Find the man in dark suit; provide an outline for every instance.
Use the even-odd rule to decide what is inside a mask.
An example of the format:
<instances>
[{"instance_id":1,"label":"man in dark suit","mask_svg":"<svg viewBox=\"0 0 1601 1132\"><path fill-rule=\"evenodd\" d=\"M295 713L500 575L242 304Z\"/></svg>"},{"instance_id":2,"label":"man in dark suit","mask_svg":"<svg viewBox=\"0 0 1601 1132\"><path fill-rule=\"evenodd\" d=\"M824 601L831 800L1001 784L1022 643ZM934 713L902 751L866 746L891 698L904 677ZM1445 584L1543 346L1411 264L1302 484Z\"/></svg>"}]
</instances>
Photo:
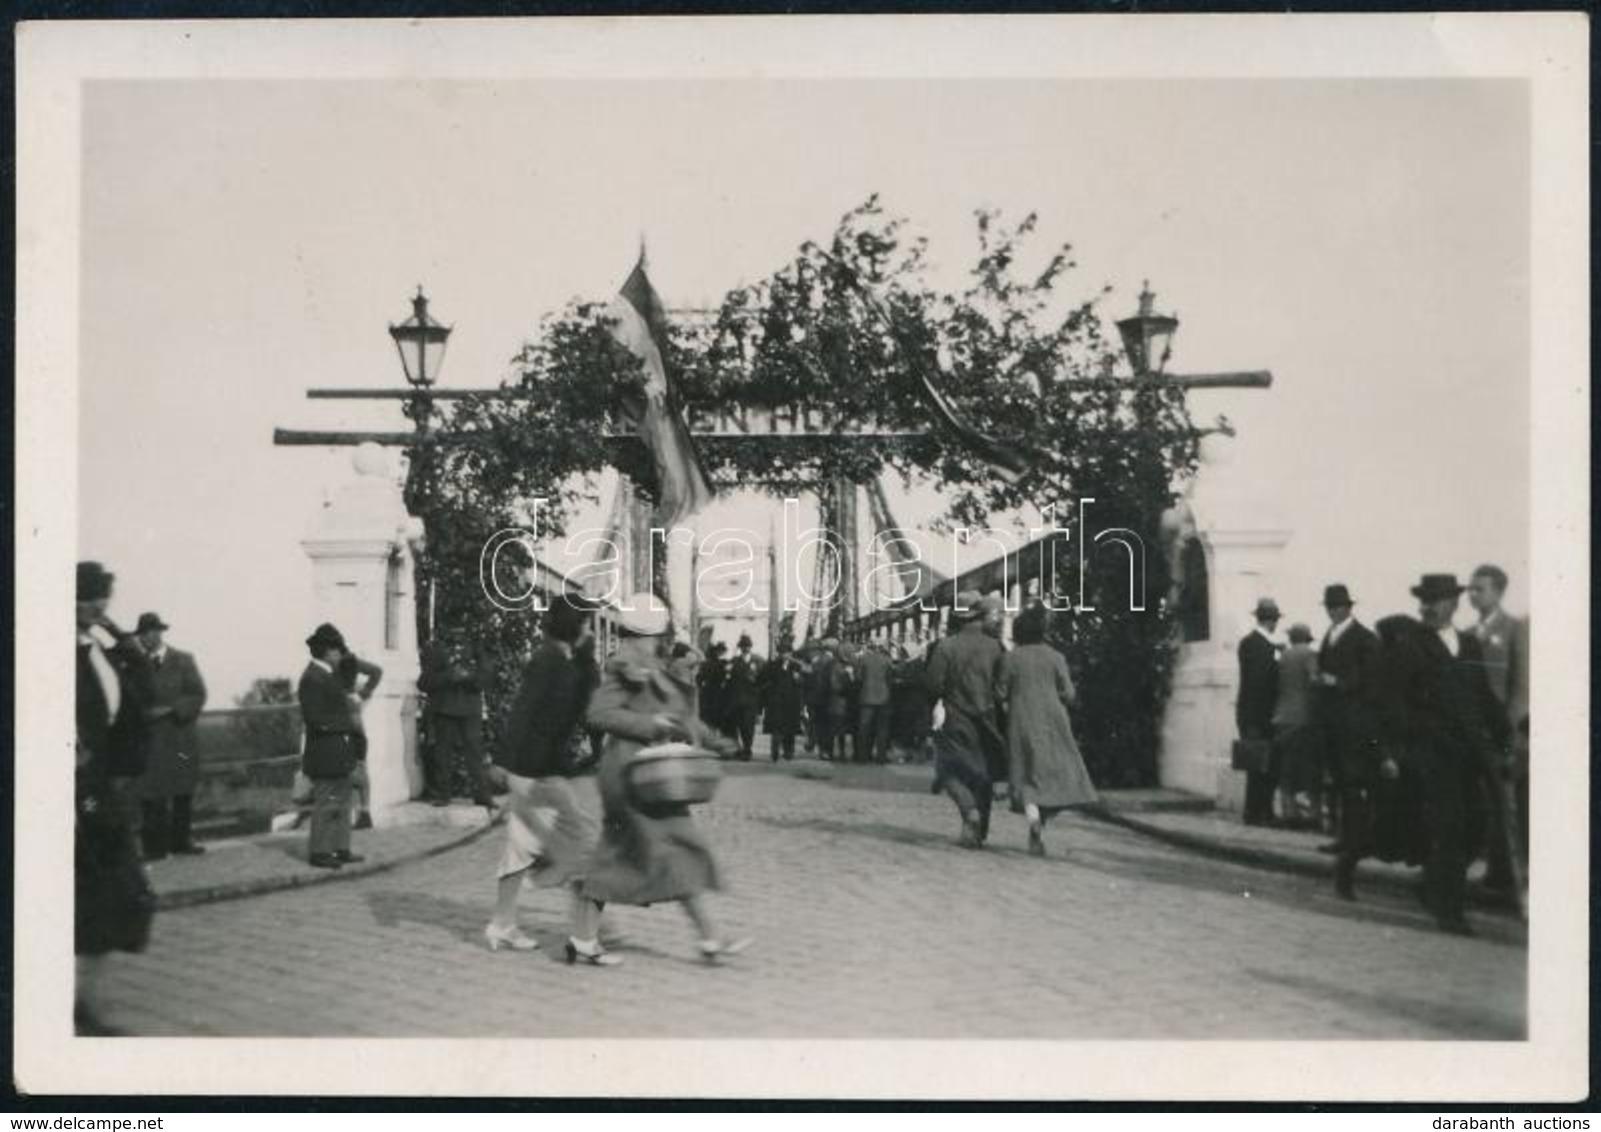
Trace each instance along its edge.
<instances>
[{"instance_id":1,"label":"man in dark suit","mask_svg":"<svg viewBox=\"0 0 1601 1132\"><path fill-rule=\"evenodd\" d=\"M1511 850L1515 844L1520 863L1526 868L1528 852L1529 744L1529 619L1511 616L1502 605L1509 578L1501 568L1489 564L1478 567L1469 580L1469 601L1481 618L1471 631L1483 649L1490 688L1506 713L1509 739L1503 778L1513 809L1507 814L1497 807L1491 811L1500 820L1493 822L1486 885L1493 888L1510 888L1516 881Z\"/></svg>"},{"instance_id":2,"label":"man in dark suit","mask_svg":"<svg viewBox=\"0 0 1601 1132\"><path fill-rule=\"evenodd\" d=\"M149 733L146 712L152 697L150 663L134 636L119 629L106 613L115 577L94 561L78 564L77 728L80 746L89 750L130 833L137 842L141 814L137 784L147 765ZM100 595L86 600L84 594Z\"/></svg>"},{"instance_id":3,"label":"man in dark suit","mask_svg":"<svg viewBox=\"0 0 1601 1132\"><path fill-rule=\"evenodd\" d=\"M1278 688L1277 645L1271 636L1282 615L1273 598L1261 598L1254 609L1256 627L1239 642L1237 649L1240 676L1236 707L1237 730L1241 740L1260 745L1253 749L1267 751L1274 733L1273 720ZM1276 780L1269 753L1266 765L1248 769L1244 819L1247 826L1272 824Z\"/></svg>"},{"instance_id":4,"label":"man in dark suit","mask_svg":"<svg viewBox=\"0 0 1601 1132\"><path fill-rule=\"evenodd\" d=\"M474 803L492 808L493 800L482 750L483 695L492 685L494 670L484 649L468 651L458 643L434 641L422 652L418 688L426 695L425 722L427 736L425 773L427 798L434 806L447 806L453 794L453 770L458 756L466 769Z\"/></svg>"},{"instance_id":5,"label":"man in dark suit","mask_svg":"<svg viewBox=\"0 0 1601 1132\"><path fill-rule=\"evenodd\" d=\"M1417 597L1423 629L1412 635L1413 645L1387 662L1385 692L1396 737L1419 763L1424 782L1427 841L1423 896L1441 929L1458 934L1472 934L1464 912L1465 878L1471 855L1473 821L1486 784L1499 764L1499 745L1506 740L1507 720L1489 685L1482 648L1475 635L1458 632L1451 623L1464 588L1452 574L1426 574L1411 592Z\"/></svg>"},{"instance_id":6,"label":"man in dark suit","mask_svg":"<svg viewBox=\"0 0 1601 1132\"><path fill-rule=\"evenodd\" d=\"M305 642L312 657L299 682L298 697L305 724L305 747L302 770L312 783L312 805L307 862L315 867L333 869L364 859L350 851L351 823L351 776L357 763L358 728L352 696L335 670L349 650L337 628L324 622Z\"/></svg>"},{"instance_id":7,"label":"man in dark suit","mask_svg":"<svg viewBox=\"0 0 1601 1132\"><path fill-rule=\"evenodd\" d=\"M142 951L147 943L155 903L140 863L135 834L129 822L131 784L143 765L149 684L148 663L131 635L123 634L106 615L114 578L98 561L77 564L76 599L75 886L74 948L77 961L74 1018L76 1033L85 1036L110 1036L120 1032L102 1022L97 1014L96 987L104 956L113 950Z\"/></svg>"},{"instance_id":8,"label":"man in dark suit","mask_svg":"<svg viewBox=\"0 0 1601 1132\"><path fill-rule=\"evenodd\" d=\"M1335 851L1338 855L1335 876L1336 890L1342 898L1353 899L1355 866L1371 849L1374 792L1381 767L1375 697L1380 648L1377 636L1354 618L1354 600L1345 584L1335 583L1325 587L1323 603L1331 622L1318 653L1318 715L1338 815Z\"/></svg>"},{"instance_id":9,"label":"man in dark suit","mask_svg":"<svg viewBox=\"0 0 1601 1132\"><path fill-rule=\"evenodd\" d=\"M134 631L150 662L153 699L147 713L150 734L147 766L141 781L143 850L146 860L165 858L169 852L196 855L205 851L192 837L192 799L199 781L199 751L197 719L206 702L207 690L192 654L168 647L163 637L169 626L154 612L142 613Z\"/></svg>"},{"instance_id":10,"label":"man in dark suit","mask_svg":"<svg viewBox=\"0 0 1601 1132\"><path fill-rule=\"evenodd\" d=\"M760 680L762 663L752 652L753 643L749 635L741 635L737 643L738 653L728 667L728 697L730 714L739 744L738 759L748 761L752 758L756 724L761 702Z\"/></svg>"}]
</instances>

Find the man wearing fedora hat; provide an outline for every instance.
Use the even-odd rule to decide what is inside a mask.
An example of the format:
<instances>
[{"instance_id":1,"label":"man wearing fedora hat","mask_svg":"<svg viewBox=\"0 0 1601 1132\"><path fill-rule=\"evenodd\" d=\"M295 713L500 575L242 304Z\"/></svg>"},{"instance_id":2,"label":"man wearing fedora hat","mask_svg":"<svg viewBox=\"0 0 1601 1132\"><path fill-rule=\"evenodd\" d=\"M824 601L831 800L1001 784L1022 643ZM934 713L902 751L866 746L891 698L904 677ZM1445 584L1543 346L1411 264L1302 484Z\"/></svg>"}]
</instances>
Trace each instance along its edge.
<instances>
[{"instance_id":1,"label":"man wearing fedora hat","mask_svg":"<svg viewBox=\"0 0 1601 1132\"><path fill-rule=\"evenodd\" d=\"M1342 896L1350 896L1355 863L1362 853L1370 812L1371 791L1380 763L1375 696L1380 647L1377 636L1354 617L1355 600L1344 583L1332 583L1324 588L1323 605L1331 623L1319 647L1317 716L1321 729L1335 823L1335 842L1328 848L1340 856L1335 885Z\"/></svg>"},{"instance_id":2,"label":"man wearing fedora hat","mask_svg":"<svg viewBox=\"0 0 1601 1132\"><path fill-rule=\"evenodd\" d=\"M312 807L307 862L315 867L333 869L364 859L350 851L352 776L359 756L357 726L349 706L346 687L335 670L349 650L340 631L329 623L320 624L306 642L311 658L299 681L298 697L306 729L302 770L312 783Z\"/></svg>"},{"instance_id":3,"label":"man wearing fedora hat","mask_svg":"<svg viewBox=\"0 0 1601 1132\"><path fill-rule=\"evenodd\" d=\"M996 778L1004 779L1008 769L1007 746L999 728L997 684L1004 650L997 637L1005 608L997 597L984 597L976 591L959 592L950 613L953 631L933 649L926 672L930 695L944 706L944 723L936 735L935 793L944 790L956 805L963 821L959 843L966 848L982 848L988 834Z\"/></svg>"},{"instance_id":4,"label":"man wearing fedora hat","mask_svg":"<svg viewBox=\"0 0 1601 1132\"><path fill-rule=\"evenodd\" d=\"M1473 841L1473 826L1486 783L1493 784L1499 749L1507 734L1506 718L1489 685L1482 647L1474 635L1458 632L1452 623L1464 588L1452 574L1425 574L1411 591L1418 600L1422 629L1409 635L1386 664L1387 715L1398 742L1419 762L1424 784L1427 843L1424 876L1424 900L1442 929L1460 934L1472 933L1464 913L1464 887Z\"/></svg>"},{"instance_id":5,"label":"man wearing fedora hat","mask_svg":"<svg viewBox=\"0 0 1601 1132\"><path fill-rule=\"evenodd\" d=\"M149 739L146 768L141 780L143 849L146 860L165 858L169 853L196 854L204 851L192 837L192 799L199 780L199 751L197 719L207 699L207 690L192 654L169 647L163 637L169 627L155 611L140 615L134 632L150 661L152 700L147 712Z\"/></svg>"},{"instance_id":6,"label":"man wearing fedora hat","mask_svg":"<svg viewBox=\"0 0 1601 1132\"><path fill-rule=\"evenodd\" d=\"M1272 761L1273 718L1278 690L1277 657L1278 645L1271 636L1282 614L1273 598L1265 597L1258 601L1253 611L1256 626L1238 643L1239 685L1236 702L1236 720L1239 737L1253 751L1267 754L1267 762L1246 767L1247 781L1243 820L1248 825L1272 824L1276 776Z\"/></svg>"}]
</instances>

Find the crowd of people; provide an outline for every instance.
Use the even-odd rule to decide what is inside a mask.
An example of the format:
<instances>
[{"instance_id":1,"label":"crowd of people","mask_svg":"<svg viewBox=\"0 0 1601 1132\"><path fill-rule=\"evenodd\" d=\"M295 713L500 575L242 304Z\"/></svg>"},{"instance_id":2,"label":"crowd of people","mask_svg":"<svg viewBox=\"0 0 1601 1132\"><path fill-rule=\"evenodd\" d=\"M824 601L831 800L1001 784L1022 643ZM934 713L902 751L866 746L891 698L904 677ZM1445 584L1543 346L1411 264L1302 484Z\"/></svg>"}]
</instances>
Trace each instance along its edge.
<instances>
[{"instance_id":1,"label":"crowd of people","mask_svg":"<svg viewBox=\"0 0 1601 1132\"><path fill-rule=\"evenodd\" d=\"M1275 634L1283 614L1272 598L1261 598L1254 609L1255 629L1240 641L1235 766L1247 775L1244 821L1254 825L1281 825L1327 831L1334 838L1320 848L1336 856L1335 887L1341 898L1354 900L1356 867L1367 856L1424 867L1421 897L1441 928L1461 935L1472 932L1463 910L1466 875L1473 859L1486 858L1485 885L1519 901L1527 865L1529 760L1528 622L1503 610L1508 576L1497 566L1483 565L1462 585L1453 574L1425 574L1411 592L1418 601L1418 616L1385 616L1370 629L1354 616L1356 601L1344 584L1329 584L1322 595L1328 625L1315 649L1311 627L1298 621L1281 641ZM1475 625L1459 632L1454 623L1464 592L1479 616Z\"/></svg>"},{"instance_id":2,"label":"crowd of people","mask_svg":"<svg viewBox=\"0 0 1601 1132\"><path fill-rule=\"evenodd\" d=\"M780 640L771 660L755 656L750 636L741 635L732 661L721 641L708 645L698 679L701 720L710 728L735 740L734 759L751 760L758 723L772 739L771 759L775 762L793 759L798 738L805 734L805 752L826 760L881 764L925 758L933 706L926 688L926 648L914 653L895 641L842 642L836 637L808 637L798 649L789 639Z\"/></svg>"},{"instance_id":3,"label":"crowd of people","mask_svg":"<svg viewBox=\"0 0 1601 1132\"><path fill-rule=\"evenodd\" d=\"M820 759L868 763L931 759L934 791L949 796L960 818L959 845L983 848L998 797L1026 820L1030 854L1045 856L1044 826L1055 814L1098 801L1070 722L1076 694L1063 654L1049 643L1052 613L1035 601L1014 619L1011 649L1002 644L1005 612L999 597L958 593L945 637L913 653L892 642L782 641L765 661L743 635L731 660L719 644L702 653L672 638L664 611L614 611L619 644L611 657L597 657L591 606L575 598L552 603L490 761L483 757L484 696L496 674L486 655L446 636L422 655L428 801L445 805L464 772L472 800L490 807L505 794L505 844L497 866L496 909L483 934L491 950L531 951L539 944L516 923L521 886L565 888L571 897L567 961L610 968L621 961L603 942L605 906L679 903L707 962L723 961L749 945L716 929L703 898L720 886L719 866L690 809L709 794L716 758L752 759L757 723L765 722L774 762L793 759L799 736ZM1481 566L1464 587L1451 574L1426 574L1414 589L1419 615L1384 617L1371 629L1357 620L1348 587L1332 583L1322 595L1328 623L1318 644L1304 622L1277 636L1282 614L1273 598L1258 601L1253 631L1240 641L1235 767L1246 772L1245 822L1327 830L1339 895L1354 900L1356 866L1368 855L1424 866L1423 900L1444 930L1470 932L1463 908L1467 866L1481 852L1489 861L1488 885L1518 894L1526 867L1528 818L1528 624L1501 608L1508 581L1499 567ZM199 755L195 723L207 694L194 657L166 645L162 617L146 612L129 634L107 616L114 578L99 562L78 563L76 910L79 1033L102 1033L92 995L100 959L110 951L144 949L155 904L142 863L172 853L200 853L191 828ZM383 671L353 654L337 627L323 623L312 632L297 697L305 728L301 794L309 807L308 864L332 870L363 859L351 850L351 829L371 824L366 808L364 707ZM588 812L570 780L595 768L602 812ZM1480 618L1463 632L1452 624L1464 591ZM646 765L672 774L647 784L639 772Z\"/></svg>"}]
</instances>

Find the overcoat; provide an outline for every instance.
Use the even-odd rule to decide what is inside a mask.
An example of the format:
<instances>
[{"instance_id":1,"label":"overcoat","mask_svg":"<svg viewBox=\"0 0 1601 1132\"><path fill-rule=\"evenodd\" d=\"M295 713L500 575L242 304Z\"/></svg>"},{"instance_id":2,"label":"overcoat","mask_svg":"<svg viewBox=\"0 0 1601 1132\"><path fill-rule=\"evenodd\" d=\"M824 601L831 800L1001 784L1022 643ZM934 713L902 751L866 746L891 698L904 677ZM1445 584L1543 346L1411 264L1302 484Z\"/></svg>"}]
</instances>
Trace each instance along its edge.
<instances>
[{"instance_id":1,"label":"overcoat","mask_svg":"<svg viewBox=\"0 0 1601 1132\"><path fill-rule=\"evenodd\" d=\"M792 656L780 655L766 665L762 674L765 733L777 735L795 735L802 729L803 689L804 672L801 663Z\"/></svg>"},{"instance_id":2,"label":"overcoat","mask_svg":"<svg viewBox=\"0 0 1601 1132\"><path fill-rule=\"evenodd\" d=\"M1092 805L1099 800L1072 730L1068 709L1076 694L1065 660L1055 648L1043 643L1021 645L1002 657L997 680L998 695L1005 701L1011 806L1020 813L1030 803L1047 813L1071 807Z\"/></svg>"},{"instance_id":3,"label":"overcoat","mask_svg":"<svg viewBox=\"0 0 1601 1132\"><path fill-rule=\"evenodd\" d=\"M700 744L704 733L696 713L693 681L662 662L619 656L608 661L587 713L588 724L605 732L604 748L597 776L604 815L600 842L585 872L583 894L596 901L641 905L686 898L719 886L718 869L710 847L684 805L646 808L637 805L628 788L628 767L643 746L676 737ZM659 714L674 720L673 735L664 735L657 723Z\"/></svg>"},{"instance_id":4,"label":"overcoat","mask_svg":"<svg viewBox=\"0 0 1601 1132\"><path fill-rule=\"evenodd\" d=\"M170 713L150 721L146 769L141 781L141 793L145 798L155 799L192 794L198 785L200 757L197 719L207 699L207 690L192 654L168 647L160 657L151 659L151 708L171 708Z\"/></svg>"},{"instance_id":5,"label":"overcoat","mask_svg":"<svg viewBox=\"0 0 1601 1132\"><path fill-rule=\"evenodd\" d=\"M298 697L305 723L305 747L301 769L311 779L338 779L352 772L357 762L357 732L344 685L336 674L312 660L299 680Z\"/></svg>"},{"instance_id":6,"label":"overcoat","mask_svg":"<svg viewBox=\"0 0 1601 1132\"><path fill-rule=\"evenodd\" d=\"M1336 684L1319 688L1315 717L1322 729L1327 756L1346 779L1358 783L1370 780L1378 762L1378 706L1379 639L1369 628L1353 620L1336 642L1327 633L1318 653L1318 672L1335 677Z\"/></svg>"},{"instance_id":7,"label":"overcoat","mask_svg":"<svg viewBox=\"0 0 1601 1132\"><path fill-rule=\"evenodd\" d=\"M495 764L525 779L564 775L571 771L573 759L572 735L584 716L590 684L579 661L563 645L548 639L538 647L523 672L521 684L507 716L494 757Z\"/></svg>"}]
</instances>

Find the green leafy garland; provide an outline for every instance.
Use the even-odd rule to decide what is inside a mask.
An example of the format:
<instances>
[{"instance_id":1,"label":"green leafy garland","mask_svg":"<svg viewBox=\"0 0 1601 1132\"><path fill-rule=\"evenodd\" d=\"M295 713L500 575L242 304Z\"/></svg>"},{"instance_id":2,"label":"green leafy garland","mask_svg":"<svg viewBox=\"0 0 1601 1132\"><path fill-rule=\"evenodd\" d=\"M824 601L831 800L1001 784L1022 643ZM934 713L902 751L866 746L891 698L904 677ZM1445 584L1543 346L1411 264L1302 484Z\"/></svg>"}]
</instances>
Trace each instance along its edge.
<instances>
[{"instance_id":1,"label":"green leafy garland","mask_svg":"<svg viewBox=\"0 0 1601 1132\"><path fill-rule=\"evenodd\" d=\"M1065 302L1059 284L1075 265L1065 245L1029 271L1023 265L1036 217L1007 228L988 212L977 214L979 256L963 290L943 293L926 285L927 242L908 237L906 221L886 215L875 196L843 217L826 248L809 245L771 277L729 293L709 319L675 326L666 352L680 411L716 411L730 405L825 407L840 434L787 442L781 449L754 439L702 441L701 455L713 482L758 485L775 493L798 494L840 477L859 483L887 469L932 479L943 494L948 522L973 526L1027 504L1067 517L1081 498L1094 498L1089 533L1121 526L1137 532L1147 549L1145 612L1130 610L1127 556L1111 545L1088 550L1084 592L1079 594L1077 562L1059 564L1058 589L1093 609L1056 617L1055 642L1066 654L1081 692L1075 723L1093 773L1104 786L1153 783L1160 722L1176 652L1173 614L1162 606L1168 569L1160 559L1159 517L1173 503L1173 486L1195 468L1196 440L1181 388L1117 389L1104 382L1121 355L1105 331L1100 305L1110 288L1078 302ZM418 561L419 593L433 592L433 623L486 643L499 662L500 684L491 694L491 738L537 632L535 614L500 610L485 599L479 580L479 554L494 530L529 524L529 501L541 497L540 534L557 538L603 468L616 466L648 493L653 476L643 444L613 437L619 394L643 380L639 361L614 341L602 303L576 302L545 322L512 361L515 398L475 398L455 403L440 429L452 442L424 441L413 454L407 505L426 523L426 546ZM1043 455L1016 480L1004 479L931 415L918 373L936 366L942 391L973 425L1006 444ZM500 562L508 592L520 589L518 554L506 553ZM915 435L846 439L854 422ZM860 283L882 299L896 331L862 301Z\"/></svg>"}]
</instances>

